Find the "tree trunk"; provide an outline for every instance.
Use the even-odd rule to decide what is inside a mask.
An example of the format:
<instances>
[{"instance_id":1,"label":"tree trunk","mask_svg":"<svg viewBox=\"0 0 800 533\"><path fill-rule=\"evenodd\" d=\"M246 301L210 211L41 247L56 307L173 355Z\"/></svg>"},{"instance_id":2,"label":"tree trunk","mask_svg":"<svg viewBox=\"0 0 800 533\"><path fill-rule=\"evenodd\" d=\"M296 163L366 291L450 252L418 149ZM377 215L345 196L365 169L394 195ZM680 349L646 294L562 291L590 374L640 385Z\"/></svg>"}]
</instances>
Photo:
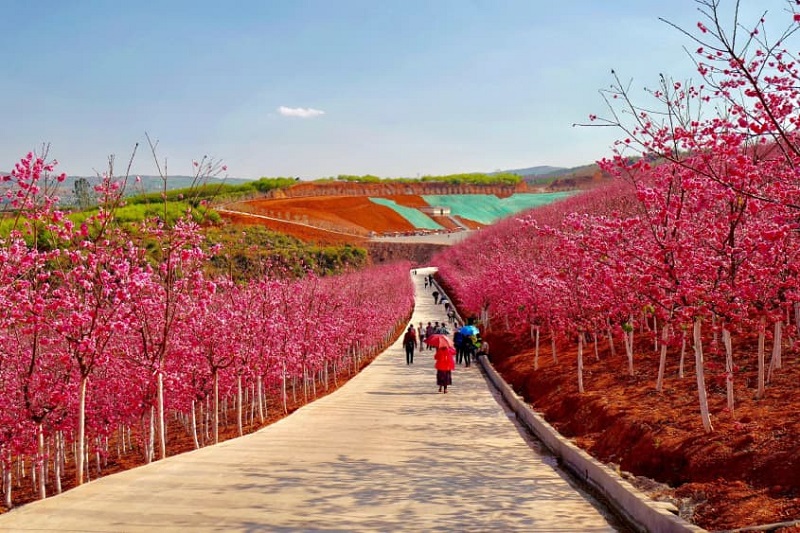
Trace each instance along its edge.
<instances>
[{"instance_id":1,"label":"tree trunk","mask_svg":"<svg viewBox=\"0 0 800 533\"><path fill-rule=\"evenodd\" d=\"M552 352L553 362L556 363L558 362L556 348L555 330L551 329L551 346Z\"/></svg>"},{"instance_id":2,"label":"tree trunk","mask_svg":"<svg viewBox=\"0 0 800 533\"><path fill-rule=\"evenodd\" d=\"M660 353L658 373L656 389L659 393L663 391L663 386L667 355L667 350L669 335L669 329L666 323L662 327L662 340L660 348Z\"/></svg>"},{"instance_id":3,"label":"tree trunk","mask_svg":"<svg viewBox=\"0 0 800 533\"><path fill-rule=\"evenodd\" d=\"M763 398L765 393L765 343L766 321L766 317L762 317L760 322L758 338L758 354L757 352L758 362L757 389L756 399L760 399Z\"/></svg>"},{"instance_id":4,"label":"tree trunk","mask_svg":"<svg viewBox=\"0 0 800 533\"><path fill-rule=\"evenodd\" d=\"M54 470L54 475L56 494L61 494L62 490L62 485L61 481L63 461L62 460L63 457L62 452L62 444L63 436L61 431L57 431L54 436L54 445L55 451L53 464Z\"/></svg>"},{"instance_id":5,"label":"tree trunk","mask_svg":"<svg viewBox=\"0 0 800 533\"><path fill-rule=\"evenodd\" d=\"M286 373L286 366L284 361L283 365L282 386L282 398L284 413L287 414L288 412L288 400L287 396Z\"/></svg>"},{"instance_id":6,"label":"tree trunk","mask_svg":"<svg viewBox=\"0 0 800 533\"><path fill-rule=\"evenodd\" d=\"M706 390L704 378L704 366L700 318L695 318L693 330L696 370L698 392L702 423L706 433L714 431L710 419Z\"/></svg>"},{"instance_id":7,"label":"tree trunk","mask_svg":"<svg viewBox=\"0 0 800 533\"><path fill-rule=\"evenodd\" d=\"M768 371L767 382L771 382L773 371L782 368L782 328L783 324L781 320L774 324L774 334L772 355Z\"/></svg>"},{"instance_id":8,"label":"tree trunk","mask_svg":"<svg viewBox=\"0 0 800 533\"><path fill-rule=\"evenodd\" d=\"M191 405L191 427L192 431L193 443L196 450L200 448L197 431L196 415L195 400L192 400Z\"/></svg>"},{"instance_id":9,"label":"tree trunk","mask_svg":"<svg viewBox=\"0 0 800 533\"><path fill-rule=\"evenodd\" d=\"M686 343L686 330L682 328L682 337L680 357L679 366L679 378L684 378L684 367Z\"/></svg>"},{"instance_id":10,"label":"tree trunk","mask_svg":"<svg viewBox=\"0 0 800 533\"><path fill-rule=\"evenodd\" d=\"M578 336L577 366L578 378L578 387L579 393L584 393L583 374L583 353L584 337L583 332L580 332Z\"/></svg>"},{"instance_id":11,"label":"tree trunk","mask_svg":"<svg viewBox=\"0 0 800 533\"><path fill-rule=\"evenodd\" d=\"M213 369L213 434L214 444L219 443L219 376L218 369Z\"/></svg>"},{"instance_id":12,"label":"tree trunk","mask_svg":"<svg viewBox=\"0 0 800 533\"><path fill-rule=\"evenodd\" d=\"M156 424L155 420L156 416L156 411L155 407L151 406L150 413L150 420L149 443L147 449L148 457L147 461L148 463L152 462L155 458L155 440Z\"/></svg>"},{"instance_id":13,"label":"tree trunk","mask_svg":"<svg viewBox=\"0 0 800 533\"><path fill-rule=\"evenodd\" d=\"M257 378L257 387L258 407L258 411L260 423L263 424L265 417L264 411L263 392L263 386L262 377L260 374Z\"/></svg>"},{"instance_id":14,"label":"tree trunk","mask_svg":"<svg viewBox=\"0 0 800 533\"><path fill-rule=\"evenodd\" d=\"M540 329L539 326L536 326L535 331L535 347L534 366L534 370L538 370L539 350Z\"/></svg>"},{"instance_id":15,"label":"tree trunk","mask_svg":"<svg viewBox=\"0 0 800 533\"><path fill-rule=\"evenodd\" d=\"M727 407L732 417L734 414L734 367L732 353L732 345L731 334L729 330L723 327L722 332L722 339L726 353L726 385Z\"/></svg>"},{"instance_id":16,"label":"tree trunk","mask_svg":"<svg viewBox=\"0 0 800 533\"><path fill-rule=\"evenodd\" d=\"M12 508L12 458L10 449L8 452L8 461L3 461L3 477L4 499L4 506L8 509Z\"/></svg>"},{"instance_id":17,"label":"tree trunk","mask_svg":"<svg viewBox=\"0 0 800 533\"><path fill-rule=\"evenodd\" d=\"M166 458L166 431L165 416L164 395L163 372L160 368L157 374L157 393L158 397L157 401L158 417L158 434L159 442L160 458Z\"/></svg>"},{"instance_id":18,"label":"tree trunk","mask_svg":"<svg viewBox=\"0 0 800 533\"><path fill-rule=\"evenodd\" d=\"M614 342L610 321L607 317L606 321L608 342L611 356L614 357L616 354Z\"/></svg>"},{"instance_id":19,"label":"tree trunk","mask_svg":"<svg viewBox=\"0 0 800 533\"><path fill-rule=\"evenodd\" d=\"M85 415L86 395L88 376L82 376L79 383L79 397L78 420L78 449L82 451L76 455L77 460L76 471L77 476L76 483L79 486L83 484L84 480L83 450L85 449Z\"/></svg>"},{"instance_id":20,"label":"tree trunk","mask_svg":"<svg viewBox=\"0 0 800 533\"><path fill-rule=\"evenodd\" d=\"M654 319L653 326L654 348L654 352L658 352L659 346L657 323L657 318L654 314L653 319Z\"/></svg>"},{"instance_id":21,"label":"tree trunk","mask_svg":"<svg viewBox=\"0 0 800 533\"><path fill-rule=\"evenodd\" d=\"M243 411L243 399L242 382L241 375L237 375L237 428L239 436L243 436L243 423L242 419Z\"/></svg>"},{"instance_id":22,"label":"tree trunk","mask_svg":"<svg viewBox=\"0 0 800 533\"><path fill-rule=\"evenodd\" d=\"M38 455L36 464L36 468L38 471L38 475L37 479L38 483L38 493L40 499L45 499L47 495L46 492L46 477L45 473L47 468L44 433L43 425L40 423L37 427L37 431Z\"/></svg>"},{"instance_id":23,"label":"tree trunk","mask_svg":"<svg viewBox=\"0 0 800 533\"><path fill-rule=\"evenodd\" d=\"M633 353L633 330L628 332L624 332L624 340L626 351L627 358L628 362L628 371L629 375L634 376Z\"/></svg>"}]
</instances>

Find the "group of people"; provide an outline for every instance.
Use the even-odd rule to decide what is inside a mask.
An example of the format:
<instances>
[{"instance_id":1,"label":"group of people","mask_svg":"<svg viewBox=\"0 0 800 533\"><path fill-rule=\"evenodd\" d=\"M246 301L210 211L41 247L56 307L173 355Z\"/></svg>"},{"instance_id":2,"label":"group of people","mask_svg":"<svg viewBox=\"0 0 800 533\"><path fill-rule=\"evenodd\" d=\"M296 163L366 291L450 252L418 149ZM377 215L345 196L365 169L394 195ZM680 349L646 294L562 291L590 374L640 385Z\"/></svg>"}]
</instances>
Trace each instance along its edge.
<instances>
[{"instance_id":1,"label":"group of people","mask_svg":"<svg viewBox=\"0 0 800 533\"><path fill-rule=\"evenodd\" d=\"M431 288L435 304L443 304L446 310L449 323L454 325L453 339L451 343L439 342L431 342L434 335L450 336L450 331L444 322L428 322L427 326L423 326L422 322L415 328L413 324L409 325L403 340L407 365L413 364L414 354L417 349L422 352L426 343L430 349L436 349L434 357L437 374L437 383L440 393L447 393L447 387L452 384L452 372L459 363L469 367L472 360L483 354L488 355L489 347L487 342L481 339L478 329L472 325L470 331L461 331L466 328L459 328L457 323L455 310L445 296L440 294L431 275L427 275L424 280L425 289Z\"/></svg>"}]
</instances>

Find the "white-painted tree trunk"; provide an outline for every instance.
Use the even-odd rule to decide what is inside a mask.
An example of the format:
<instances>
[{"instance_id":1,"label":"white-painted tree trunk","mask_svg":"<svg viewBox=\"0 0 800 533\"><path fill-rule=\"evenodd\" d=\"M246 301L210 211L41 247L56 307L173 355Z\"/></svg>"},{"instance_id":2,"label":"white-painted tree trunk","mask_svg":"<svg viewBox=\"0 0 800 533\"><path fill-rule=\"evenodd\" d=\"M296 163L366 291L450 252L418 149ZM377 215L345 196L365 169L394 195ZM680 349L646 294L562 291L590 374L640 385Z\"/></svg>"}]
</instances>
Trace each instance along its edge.
<instances>
[{"instance_id":1,"label":"white-painted tree trunk","mask_svg":"<svg viewBox=\"0 0 800 533\"><path fill-rule=\"evenodd\" d=\"M149 440L149 444L147 448L148 452L148 458L147 463L152 462L155 458L155 445L156 423L156 408L151 405L150 414L150 421Z\"/></svg>"},{"instance_id":2,"label":"white-painted tree trunk","mask_svg":"<svg viewBox=\"0 0 800 533\"><path fill-rule=\"evenodd\" d=\"M704 365L702 341L701 330L701 320L696 318L694 322L693 331L696 368L697 383L699 402L701 414L701 420L706 433L714 431L710 419L706 388L704 378Z\"/></svg>"},{"instance_id":3,"label":"white-painted tree trunk","mask_svg":"<svg viewBox=\"0 0 800 533\"><path fill-rule=\"evenodd\" d=\"M734 394L734 369L731 333L727 328L722 328L722 339L726 354L726 387L727 407L732 417L734 414L735 401Z\"/></svg>"},{"instance_id":4,"label":"white-painted tree trunk","mask_svg":"<svg viewBox=\"0 0 800 533\"><path fill-rule=\"evenodd\" d=\"M653 319L653 328L654 348L654 352L658 352L659 350L658 325L657 327L657 318L654 314Z\"/></svg>"},{"instance_id":5,"label":"white-painted tree trunk","mask_svg":"<svg viewBox=\"0 0 800 533\"><path fill-rule=\"evenodd\" d=\"M263 380L261 375L257 376L256 392L258 400L258 410L259 420L262 425L265 420L264 404L263 397Z\"/></svg>"},{"instance_id":6,"label":"white-painted tree trunk","mask_svg":"<svg viewBox=\"0 0 800 533\"><path fill-rule=\"evenodd\" d=\"M555 331L551 329L551 342L552 354L553 362L556 363L558 362L557 355L556 346Z\"/></svg>"},{"instance_id":7,"label":"white-painted tree trunk","mask_svg":"<svg viewBox=\"0 0 800 533\"><path fill-rule=\"evenodd\" d=\"M679 378L683 379L685 377L684 370L684 366L686 347L686 330L682 329L681 349L680 356L678 374Z\"/></svg>"},{"instance_id":8,"label":"white-painted tree trunk","mask_svg":"<svg viewBox=\"0 0 800 533\"><path fill-rule=\"evenodd\" d=\"M538 370L539 354L540 327L536 325L535 332L535 347L534 366L534 370Z\"/></svg>"},{"instance_id":9,"label":"white-painted tree trunk","mask_svg":"<svg viewBox=\"0 0 800 533\"><path fill-rule=\"evenodd\" d=\"M237 430L239 436L243 436L243 397L242 382L241 375L237 375Z\"/></svg>"},{"instance_id":10,"label":"white-painted tree trunk","mask_svg":"<svg viewBox=\"0 0 800 533\"><path fill-rule=\"evenodd\" d=\"M629 375L634 376L633 351L633 330L628 332L624 332L624 340L627 358L628 364L628 371Z\"/></svg>"},{"instance_id":11,"label":"white-painted tree trunk","mask_svg":"<svg viewBox=\"0 0 800 533\"><path fill-rule=\"evenodd\" d=\"M656 388L657 392L662 392L664 380L667 355L667 351L669 335L669 328L667 323L662 326L662 341L660 347L660 353L658 373Z\"/></svg>"},{"instance_id":12,"label":"white-painted tree trunk","mask_svg":"<svg viewBox=\"0 0 800 533\"><path fill-rule=\"evenodd\" d=\"M85 450L85 416L86 396L88 377L82 376L79 383L79 395L78 418L78 441L77 445L79 450ZM84 481L84 476L83 453L76 454L77 459L76 472L76 485L81 486Z\"/></svg>"},{"instance_id":13,"label":"white-painted tree trunk","mask_svg":"<svg viewBox=\"0 0 800 533\"><path fill-rule=\"evenodd\" d=\"M4 506L9 510L12 506L12 487L13 489L12 480L12 457L10 449L8 452L8 460L6 465L4 460L3 469L3 482L4 502Z\"/></svg>"},{"instance_id":14,"label":"white-painted tree trunk","mask_svg":"<svg viewBox=\"0 0 800 533\"><path fill-rule=\"evenodd\" d=\"M579 393L584 393L583 372L583 353L584 337L583 332L580 332L578 336L577 366L578 378L578 387Z\"/></svg>"},{"instance_id":15,"label":"white-painted tree trunk","mask_svg":"<svg viewBox=\"0 0 800 533\"><path fill-rule=\"evenodd\" d=\"M192 433L194 448L199 449L200 447L197 430L195 400L192 400L191 405L191 425Z\"/></svg>"},{"instance_id":16,"label":"white-painted tree trunk","mask_svg":"<svg viewBox=\"0 0 800 533\"><path fill-rule=\"evenodd\" d=\"M774 334L772 355L767 378L767 382L771 382L773 373L773 371L780 369L782 366L782 328L783 324L781 320L774 324Z\"/></svg>"},{"instance_id":17,"label":"white-painted tree trunk","mask_svg":"<svg viewBox=\"0 0 800 533\"><path fill-rule=\"evenodd\" d=\"M757 391L756 398L759 399L763 398L765 393L765 344L766 322L766 317L762 317L760 322L758 340L758 351L757 355L758 361L757 386Z\"/></svg>"},{"instance_id":18,"label":"white-painted tree trunk","mask_svg":"<svg viewBox=\"0 0 800 533\"><path fill-rule=\"evenodd\" d=\"M288 412L288 400L287 396L286 371L286 365L283 361L282 372L282 400L284 412L286 415Z\"/></svg>"},{"instance_id":19,"label":"white-painted tree trunk","mask_svg":"<svg viewBox=\"0 0 800 533\"><path fill-rule=\"evenodd\" d=\"M213 374L213 441L216 445L219 441L219 412L220 408L219 401L219 374L217 369L214 369Z\"/></svg>"},{"instance_id":20,"label":"white-painted tree trunk","mask_svg":"<svg viewBox=\"0 0 800 533\"><path fill-rule=\"evenodd\" d=\"M57 431L54 436L54 443L55 453L53 462L54 472L54 477L56 494L61 494L62 490L62 480L61 480L63 469L63 456L62 445L63 435L61 431Z\"/></svg>"},{"instance_id":21,"label":"white-painted tree trunk","mask_svg":"<svg viewBox=\"0 0 800 533\"><path fill-rule=\"evenodd\" d=\"M164 394L163 371L159 370L157 374L157 393L158 427L158 436L159 442L160 458L166 458L167 454L166 449L166 435L165 412Z\"/></svg>"},{"instance_id":22,"label":"white-painted tree trunk","mask_svg":"<svg viewBox=\"0 0 800 533\"><path fill-rule=\"evenodd\" d=\"M40 423L37 427L37 439L38 457L35 466L38 471L37 482L38 480L38 493L40 499L45 499L47 495L46 490L46 477L45 473L47 468L44 433L43 425Z\"/></svg>"},{"instance_id":23,"label":"white-painted tree trunk","mask_svg":"<svg viewBox=\"0 0 800 533\"><path fill-rule=\"evenodd\" d=\"M612 357L616 355L613 336L612 332L612 328L609 320L607 317L606 321L607 331L607 335L610 352L610 354Z\"/></svg>"},{"instance_id":24,"label":"white-painted tree trunk","mask_svg":"<svg viewBox=\"0 0 800 533\"><path fill-rule=\"evenodd\" d=\"M599 355L598 340L598 336L596 331L594 331L593 334L594 352L596 360L599 361L600 359Z\"/></svg>"}]
</instances>

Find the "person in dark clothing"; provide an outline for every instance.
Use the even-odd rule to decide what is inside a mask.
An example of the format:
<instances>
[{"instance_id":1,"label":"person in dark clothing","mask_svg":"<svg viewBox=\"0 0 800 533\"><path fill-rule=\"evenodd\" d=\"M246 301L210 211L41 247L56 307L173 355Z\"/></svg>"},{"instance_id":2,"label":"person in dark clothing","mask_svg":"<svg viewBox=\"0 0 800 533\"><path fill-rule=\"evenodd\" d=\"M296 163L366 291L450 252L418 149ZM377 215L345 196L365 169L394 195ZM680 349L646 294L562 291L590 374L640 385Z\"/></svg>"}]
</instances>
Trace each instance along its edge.
<instances>
[{"instance_id":1,"label":"person in dark clothing","mask_svg":"<svg viewBox=\"0 0 800 533\"><path fill-rule=\"evenodd\" d=\"M432 295L434 299L435 304L439 304L438 303L439 292L435 290L432 293Z\"/></svg>"},{"instance_id":2,"label":"person in dark clothing","mask_svg":"<svg viewBox=\"0 0 800 533\"><path fill-rule=\"evenodd\" d=\"M462 361L464 352L463 348L463 344L464 336L457 328L454 334L453 342L456 352L456 363L461 365Z\"/></svg>"},{"instance_id":3,"label":"person in dark clothing","mask_svg":"<svg viewBox=\"0 0 800 533\"><path fill-rule=\"evenodd\" d=\"M408 329L403 339L403 345L405 350L406 356L406 361L407 365L413 364L413 360L414 352L417 346L417 337L413 325L409 325Z\"/></svg>"}]
</instances>

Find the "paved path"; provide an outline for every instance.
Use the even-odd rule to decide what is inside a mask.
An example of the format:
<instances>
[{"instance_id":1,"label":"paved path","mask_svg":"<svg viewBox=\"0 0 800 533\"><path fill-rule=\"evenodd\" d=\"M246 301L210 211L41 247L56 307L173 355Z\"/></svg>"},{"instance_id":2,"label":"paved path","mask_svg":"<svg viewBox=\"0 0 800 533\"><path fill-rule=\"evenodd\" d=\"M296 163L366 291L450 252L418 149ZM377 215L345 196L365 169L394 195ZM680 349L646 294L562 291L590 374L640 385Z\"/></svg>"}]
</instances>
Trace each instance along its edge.
<instances>
[{"instance_id":1,"label":"paved path","mask_svg":"<svg viewBox=\"0 0 800 533\"><path fill-rule=\"evenodd\" d=\"M0 530L117 531L537 531L591 532L615 530L527 440L489 390L478 368L457 368L448 395L437 393L431 351L417 355L413 366L406 366L400 340L345 386L257 433L97 480L65 493L0 516ZM422 268L416 280L418 297L413 322L445 319L444 310L422 289Z\"/></svg>"}]
</instances>

